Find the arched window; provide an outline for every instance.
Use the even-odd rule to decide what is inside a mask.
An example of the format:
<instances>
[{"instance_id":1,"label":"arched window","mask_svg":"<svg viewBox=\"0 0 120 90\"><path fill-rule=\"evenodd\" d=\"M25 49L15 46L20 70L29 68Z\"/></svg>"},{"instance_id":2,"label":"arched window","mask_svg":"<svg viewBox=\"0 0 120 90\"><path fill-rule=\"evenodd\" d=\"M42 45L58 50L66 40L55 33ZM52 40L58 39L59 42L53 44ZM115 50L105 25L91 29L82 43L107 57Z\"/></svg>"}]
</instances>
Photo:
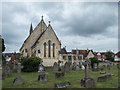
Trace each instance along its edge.
<instances>
[{"instance_id":1,"label":"arched window","mask_svg":"<svg viewBox=\"0 0 120 90\"><path fill-rule=\"evenodd\" d=\"M55 57L55 43L53 43L53 57Z\"/></svg>"},{"instance_id":2,"label":"arched window","mask_svg":"<svg viewBox=\"0 0 120 90\"><path fill-rule=\"evenodd\" d=\"M44 43L44 57L46 57L46 43Z\"/></svg>"},{"instance_id":3,"label":"arched window","mask_svg":"<svg viewBox=\"0 0 120 90\"><path fill-rule=\"evenodd\" d=\"M49 39L48 44L48 57L51 57L51 41Z\"/></svg>"}]
</instances>

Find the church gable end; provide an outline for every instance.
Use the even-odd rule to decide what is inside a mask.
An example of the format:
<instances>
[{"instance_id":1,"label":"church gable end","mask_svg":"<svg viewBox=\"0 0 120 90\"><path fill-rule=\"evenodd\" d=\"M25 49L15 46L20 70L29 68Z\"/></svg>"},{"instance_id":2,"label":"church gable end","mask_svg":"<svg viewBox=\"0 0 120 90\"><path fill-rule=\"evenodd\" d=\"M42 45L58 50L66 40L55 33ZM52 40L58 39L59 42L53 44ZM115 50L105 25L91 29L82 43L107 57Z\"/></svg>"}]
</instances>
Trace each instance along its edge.
<instances>
[{"instance_id":1,"label":"church gable end","mask_svg":"<svg viewBox=\"0 0 120 90\"><path fill-rule=\"evenodd\" d=\"M45 30L47 27L45 23L44 22L43 18L42 18L40 23L38 24L34 30L33 31L31 26L30 29L30 33L26 40L24 42L21 48L20 47L20 51L23 55L25 53L23 53L26 48L28 52L27 53L28 55L26 56L31 56L32 52L31 54L31 47L42 33L44 30L45 32Z\"/></svg>"}]
</instances>

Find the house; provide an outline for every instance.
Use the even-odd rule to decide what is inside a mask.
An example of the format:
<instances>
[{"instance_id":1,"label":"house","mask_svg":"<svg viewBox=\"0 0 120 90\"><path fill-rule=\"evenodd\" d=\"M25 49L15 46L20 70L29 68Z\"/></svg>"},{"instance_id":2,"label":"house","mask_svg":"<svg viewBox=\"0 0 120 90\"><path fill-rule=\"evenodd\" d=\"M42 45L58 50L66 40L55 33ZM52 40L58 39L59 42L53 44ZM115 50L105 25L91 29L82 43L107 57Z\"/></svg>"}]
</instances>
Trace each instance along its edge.
<instances>
[{"instance_id":1,"label":"house","mask_svg":"<svg viewBox=\"0 0 120 90\"><path fill-rule=\"evenodd\" d=\"M95 56L99 59L98 60L103 62L106 58L105 53L107 52L94 52Z\"/></svg>"},{"instance_id":2,"label":"house","mask_svg":"<svg viewBox=\"0 0 120 90\"><path fill-rule=\"evenodd\" d=\"M114 62L120 62L120 51L118 52L114 55Z\"/></svg>"}]
</instances>

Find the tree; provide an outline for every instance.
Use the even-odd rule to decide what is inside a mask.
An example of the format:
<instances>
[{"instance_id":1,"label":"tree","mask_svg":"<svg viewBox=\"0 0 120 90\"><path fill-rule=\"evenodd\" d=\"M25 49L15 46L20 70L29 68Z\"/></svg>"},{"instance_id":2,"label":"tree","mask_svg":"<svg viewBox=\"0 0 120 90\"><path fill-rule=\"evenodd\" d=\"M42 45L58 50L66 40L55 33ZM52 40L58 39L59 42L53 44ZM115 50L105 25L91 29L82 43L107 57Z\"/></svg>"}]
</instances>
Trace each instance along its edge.
<instances>
[{"instance_id":1,"label":"tree","mask_svg":"<svg viewBox=\"0 0 120 90\"><path fill-rule=\"evenodd\" d=\"M0 48L2 48L2 52L6 51L5 50L5 46L3 37L2 39L0 35L0 43L2 47ZM2 56L2 61L6 60L5 59L5 57L1 52Z\"/></svg>"},{"instance_id":2,"label":"tree","mask_svg":"<svg viewBox=\"0 0 120 90\"><path fill-rule=\"evenodd\" d=\"M109 51L108 50L105 54L106 58L106 60L109 60L114 61L113 52Z\"/></svg>"},{"instance_id":3,"label":"tree","mask_svg":"<svg viewBox=\"0 0 120 90\"><path fill-rule=\"evenodd\" d=\"M4 39L2 38L1 37L2 41L2 52L6 51L5 50Z\"/></svg>"},{"instance_id":4,"label":"tree","mask_svg":"<svg viewBox=\"0 0 120 90\"><path fill-rule=\"evenodd\" d=\"M95 57L89 58L91 61L91 67L93 68L94 67L94 63L97 63L97 66L99 64L99 60Z\"/></svg>"}]
</instances>

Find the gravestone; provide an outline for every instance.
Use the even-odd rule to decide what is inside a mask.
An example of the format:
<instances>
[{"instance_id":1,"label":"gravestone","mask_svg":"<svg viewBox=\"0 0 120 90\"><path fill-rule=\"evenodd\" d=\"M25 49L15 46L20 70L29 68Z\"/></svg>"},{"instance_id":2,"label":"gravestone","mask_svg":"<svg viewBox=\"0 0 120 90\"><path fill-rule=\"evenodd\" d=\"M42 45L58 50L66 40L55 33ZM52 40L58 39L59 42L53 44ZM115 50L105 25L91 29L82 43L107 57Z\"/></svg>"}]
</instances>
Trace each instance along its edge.
<instances>
[{"instance_id":1,"label":"gravestone","mask_svg":"<svg viewBox=\"0 0 120 90\"><path fill-rule=\"evenodd\" d=\"M109 70L111 69L111 68L109 64L107 66L108 71Z\"/></svg>"},{"instance_id":2,"label":"gravestone","mask_svg":"<svg viewBox=\"0 0 120 90\"><path fill-rule=\"evenodd\" d=\"M98 71L98 67L96 62L95 64L94 62L93 71Z\"/></svg>"},{"instance_id":3,"label":"gravestone","mask_svg":"<svg viewBox=\"0 0 120 90\"><path fill-rule=\"evenodd\" d=\"M21 63L18 63L18 74L17 78L14 79L13 84L14 85L20 85L24 83L24 81L21 76L21 70L22 66L21 68Z\"/></svg>"},{"instance_id":4,"label":"gravestone","mask_svg":"<svg viewBox=\"0 0 120 90\"><path fill-rule=\"evenodd\" d=\"M16 73L18 68L18 65L16 61L14 59L13 66L13 72Z\"/></svg>"},{"instance_id":5,"label":"gravestone","mask_svg":"<svg viewBox=\"0 0 120 90\"><path fill-rule=\"evenodd\" d=\"M100 72L100 74L106 74L105 70L104 72Z\"/></svg>"},{"instance_id":6,"label":"gravestone","mask_svg":"<svg viewBox=\"0 0 120 90\"><path fill-rule=\"evenodd\" d=\"M83 64L82 66L82 70L85 70L85 68Z\"/></svg>"},{"instance_id":7,"label":"gravestone","mask_svg":"<svg viewBox=\"0 0 120 90\"><path fill-rule=\"evenodd\" d=\"M64 73L70 73L70 66L68 62L66 62L64 66Z\"/></svg>"},{"instance_id":8,"label":"gravestone","mask_svg":"<svg viewBox=\"0 0 120 90\"><path fill-rule=\"evenodd\" d=\"M110 64L111 68L113 65L113 63L111 61Z\"/></svg>"},{"instance_id":9,"label":"gravestone","mask_svg":"<svg viewBox=\"0 0 120 90\"><path fill-rule=\"evenodd\" d=\"M61 69L59 69L57 73L56 71L56 76L55 74L56 78L63 78L64 76L64 71L63 73Z\"/></svg>"},{"instance_id":10,"label":"gravestone","mask_svg":"<svg viewBox=\"0 0 120 90\"><path fill-rule=\"evenodd\" d=\"M58 65L56 61L53 66L54 75L55 74L56 74L57 71L58 73Z\"/></svg>"},{"instance_id":11,"label":"gravestone","mask_svg":"<svg viewBox=\"0 0 120 90\"><path fill-rule=\"evenodd\" d=\"M103 65L104 69L106 66L107 65Z\"/></svg>"},{"instance_id":12,"label":"gravestone","mask_svg":"<svg viewBox=\"0 0 120 90\"><path fill-rule=\"evenodd\" d=\"M5 76L9 76L11 73L10 66L9 68L8 62L5 67Z\"/></svg>"},{"instance_id":13,"label":"gravestone","mask_svg":"<svg viewBox=\"0 0 120 90\"><path fill-rule=\"evenodd\" d=\"M5 80L5 76L6 76L4 71L3 73L2 71L2 80Z\"/></svg>"},{"instance_id":14,"label":"gravestone","mask_svg":"<svg viewBox=\"0 0 120 90\"><path fill-rule=\"evenodd\" d=\"M103 67L101 67L100 70L103 71L106 69Z\"/></svg>"},{"instance_id":15,"label":"gravestone","mask_svg":"<svg viewBox=\"0 0 120 90\"><path fill-rule=\"evenodd\" d=\"M72 66L72 70L76 70L76 62L74 62Z\"/></svg>"},{"instance_id":16,"label":"gravestone","mask_svg":"<svg viewBox=\"0 0 120 90\"><path fill-rule=\"evenodd\" d=\"M60 83L55 83L54 87L57 88L66 88L70 86L72 84L69 82L64 82Z\"/></svg>"},{"instance_id":17,"label":"gravestone","mask_svg":"<svg viewBox=\"0 0 120 90\"><path fill-rule=\"evenodd\" d=\"M97 80L99 82L106 82L104 81L109 80L113 77L110 77L113 75L109 74L107 75L98 77Z\"/></svg>"},{"instance_id":18,"label":"gravestone","mask_svg":"<svg viewBox=\"0 0 120 90\"><path fill-rule=\"evenodd\" d=\"M47 81L47 75L46 74L44 65L42 64L42 60L39 65L38 74L39 74L38 77L38 81L43 82L43 81Z\"/></svg>"},{"instance_id":19,"label":"gravestone","mask_svg":"<svg viewBox=\"0 0 120 90\"><path fill-rule=\"evenodd\" d=\"M82 64L83 63L79 62L79 67L82 68Z\"/></svg>"},{"instance_id":20,"label":"gravestone","mask_svg":"<svg viewBox=\"0 0 120 90\"><path fill-rule=\"evenodd\" d=\"M11 72L13 69L14 63L12 62L8 62L8 64L10 68Z\"/></svg>"},{"instance_id":21,"label":"gravestone","mask_svg":"<svg viewBox=\"0 0 120 90\"><path fill-rule=\"evenodd\" d=\"M79 71L80 69L79 65L76 66L76 71Z\"/></svg>"},{"instance_id":22,"label":"gravestone","mask_svg":"<svg viewBox=\"0 0 120 90\"><path fill-rule=\"evenodd\" d=\"M116 65L119 70L120 65L119 67L119 64L116 64Z\"/></svg>"},{"instance_id":23,"label":"gravestone","mask_svg":"<svg viewBox=\"0 0 120 90\"><path fill-rule=\"evenodd\" d=\"M81 79L81 86L83 86L87 88L93 88L94 86L94 79L90 78L89 76L90 72L89 74L89 68L90 60L86 59L87 60L83 63L85 67L85 78Z\"/></svg>"}]
</instances>

